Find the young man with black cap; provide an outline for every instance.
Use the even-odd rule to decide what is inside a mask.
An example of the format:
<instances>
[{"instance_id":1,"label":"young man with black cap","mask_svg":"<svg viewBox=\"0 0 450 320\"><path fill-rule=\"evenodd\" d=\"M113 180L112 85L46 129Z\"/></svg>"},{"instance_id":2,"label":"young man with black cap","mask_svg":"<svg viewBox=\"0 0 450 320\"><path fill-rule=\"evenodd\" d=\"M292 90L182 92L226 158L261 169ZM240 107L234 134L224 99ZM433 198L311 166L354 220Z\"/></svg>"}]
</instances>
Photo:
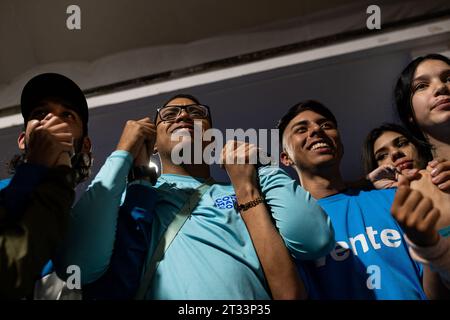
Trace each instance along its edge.
<instances>
[{"instance_id":1,"label":"young man with black cap","mask_svg":"<svg viewBox=\"0 0 450 320\"><path fill-rule=\"evenodd\" d=\"M37 278L43 267L42 263L47 262L54 254L63 237L74 196L74 187L89 175L91 164L90 148L91 144L87 134L88 110L87 103L81 89L71 80L64 76L53 73L45 73L32 78L24 87L21 98L21 110L24 120L24 131L19 134L18 146L22 153L13 159L10 166L14 175L12 179L7 179L0 182L2 190L2 204L6 209L6 220L22 226L25 231L20 239L21 249L7 249L9 254L5 262L12 260L11 255L19 255L17 270L22 270L17 279L23 277L25 261L29 261L28 256L33 256L37 263L27 266L33 269L26 277L27 283L16 282L13 289L22 294L30 294L30 281ZM61 184L64 180L69 189L67 196L61 194L65 190ZM16 298L15 291L11 291L11 296ZM6 237L3 243L7 245L9 241ZM36 219L38 209L40 219ZM54 184L48 182L53 178ZM55 192L48 192L56 188Z\"/></svg>"},{"instance_id":2,"label":"young man with black cap","mask_svg":"<svg viewBox=\"0 0 450 320\"><path fill-rule=\"evenodd\" d=\"M28 146L29 161L17 168L17 173L12 179L8 187L0 191L0 298L15 299L25 297L32 293L34 285L44 265L55 253L56 247L60 242L65 232L69 214L75 196L74 187L74 176L70 166L69 157L64 155L55 162L48 159L40 159L42 154L52 154L56 156L61 153L71 151L71 141L64 143L58 140L57 135L50 132L49 128L36 128L36 120L31 125L36 129L31 130L30 139ZM18 205L11 201L11 196L21 201ZM25 182L29 182L31 188L27 193L26 189L29 185Z\"/></svg>"}]
</instances>

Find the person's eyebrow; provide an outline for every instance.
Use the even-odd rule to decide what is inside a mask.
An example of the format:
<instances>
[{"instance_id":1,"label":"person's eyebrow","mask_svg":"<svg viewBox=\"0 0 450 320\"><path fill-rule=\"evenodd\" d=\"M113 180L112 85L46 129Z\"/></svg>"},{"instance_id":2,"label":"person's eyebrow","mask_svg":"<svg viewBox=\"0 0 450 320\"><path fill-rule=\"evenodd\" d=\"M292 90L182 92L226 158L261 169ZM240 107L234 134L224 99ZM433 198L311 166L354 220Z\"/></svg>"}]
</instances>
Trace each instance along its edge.
<instances>
[{"instance_id":1,"label":"person's eyebrow","mask_svg":"<svg viewBox=\"0 0 450 320\"><path fill-rule=\"evenodd\" d=\"M412 80L412 84L419 81L429 80L430 76L426 74L422 75L420 75ZM443 69L439 74L439 76L450 74L450 69Z\"/></svg>"},{"instance_id":2,"label":"person's eyebrow","mask_svg":"<svg viewBox=\"0 0 450 320\"><path fill-rule=\"evenodd\" d=\"M450 73L450 67L449 69L445 69L441 72L440 76L442 77L443 76L448 76Z\"/></svg>"},{"instance_id":3,"label":"person's eyebrow","mask_svg":"<svg viewBox=\"0 0 450 320\"><path fill-rule=\"evenodd\" d=\"M429 80L429 76L427 75L421 75L417 77L412 80L411 84L413 84L417 82L422 81Z\"/></svg>"},{"instance_id":4,"label":"person's eyebrow","mask_svg":"<svg viewBox=\"0 0 450 320\"><path fill-rule=\"evenodd\" d=\"M318 124L322 124L328 122L332 123L334 125L335 123L331 120L326 118L322 118L318 120L317 121Z\"/></svg>"},{"instance_id":5,"label":"person's eyebrow","mask_svg":"<svg viewBox=\"0 0 450 320\"><path fill-rule=\"evenodd\" d=\"M409 143L411 143L411 141L406 137L402 135L401 135L396 138L392 140L392 142L394 145L398 145L401 141L405 141Z\"/></svg>"},{"instance_id":6,"label":"person's eyebrow","mask_svg":"<svg viewBox=\"0 0 450 320\"><path fill-rule=\"evenodd\" d=\"M30 115L33 115L38 112L47 111L46 107L47 106L43 104L39 104L30 111Z\"/></svg>"},{"instance_id":7,"label":"person's eyebrow","mask_svg":"<svg viewBox=\"0 0 450 320\"><path fill-rule=\"evenodd\" d=\"M387 148L386 146L382 146L382 147L374 151L374 155L377 156L377 154L381 152L386 150Z\"/></svg>"},{"instance_id":8,"label":"person's eyebrow","mask_svg":"<svg viewBox=\"0 0 450 320\"><path fill-rule=\"evenodd\" d=\"M307 120L302 120L300 121L295 123L291 128L291 130L295 129L296 127L304 125L308 125L309 121Z\"/></svg>"},{"instance_id":9,"label":"person's eyebrow","mask_svg":"<svg viewBox=\"0 0 450 320\"><path fill-rule=\"evenodd\" d=\"M405 139L403 140L410 141L407 138L402 135L401 135L397 137L388 142L380 148L375 151L374 152L375 155L380 152L386 150L388 145L391 144L395 146L402 140Z\"/></svg>"},{"instance_id":10,"label":"person's eyebrow","mask_svg":"<svg viewBox=\"0 0 450 320\"><path fill-rule=\"evenodd\" d=\"M67 104L60 104L67 110L64 110L64 112L68 112L71 113L76 114L78 113L73 110L71 105Z\"/></svg>"},{"instance_id":11,"label":"person's eyebrow","mask_svg":"<svg viewBox=\"0 0 450 320\"><path fill-rule=\"evenodd\" d=\"M396 141L399 137L396 138L386 143L379 148L380 149L374 150L375 157L378 153L388 150L386 149L388 149L388 145L394 143L396 143Z\"/></svg>"}]
</instances>

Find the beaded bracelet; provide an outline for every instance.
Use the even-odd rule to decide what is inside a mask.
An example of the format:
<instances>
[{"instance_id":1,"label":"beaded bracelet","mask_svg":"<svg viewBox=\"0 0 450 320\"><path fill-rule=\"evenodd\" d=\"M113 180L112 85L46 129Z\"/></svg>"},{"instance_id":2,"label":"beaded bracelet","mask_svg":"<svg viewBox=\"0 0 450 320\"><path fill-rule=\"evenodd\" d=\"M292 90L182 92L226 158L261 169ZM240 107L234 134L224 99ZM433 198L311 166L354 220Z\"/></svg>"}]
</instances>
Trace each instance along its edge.
<instances>
[{"instance_id":1,"label":"beaded bracelet","mask_svg":"<svg viewBox=\"0 0 450 320\"><path fill-rule=\"evenodd\" d=\"M238 205L237 208L238 211L245 211L249 209L258 205L259 204L264 202L264 200L262 196L259 197L253 200L243 204Z\"/></svg>"}]
</instances>

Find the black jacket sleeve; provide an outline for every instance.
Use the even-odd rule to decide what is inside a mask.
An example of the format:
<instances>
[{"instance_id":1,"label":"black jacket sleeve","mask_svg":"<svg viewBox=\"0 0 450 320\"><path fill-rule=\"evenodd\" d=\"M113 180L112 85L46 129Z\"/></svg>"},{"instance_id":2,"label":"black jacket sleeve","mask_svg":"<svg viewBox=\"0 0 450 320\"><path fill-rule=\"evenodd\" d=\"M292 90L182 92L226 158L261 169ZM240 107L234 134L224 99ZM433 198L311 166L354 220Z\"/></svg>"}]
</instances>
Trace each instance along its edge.
<instances>
[{"instance_id":1,"label":"black jacket sleeve","mask_svg":"<svg viewBox=\"0 0 450 320\"><path fill-rule=\"evenodd\" d=\"M4 205L0 203L0 298L13 299L21 298L32 293L35 281L38 277L43 267L55 253L57 247L61 242L66 230L71 207L75 198L73 173L70 168L61 166L50 170L43 181L33 191L20 219L10 219L15 216L10 214Z\"/></svg>"}]
</instances>

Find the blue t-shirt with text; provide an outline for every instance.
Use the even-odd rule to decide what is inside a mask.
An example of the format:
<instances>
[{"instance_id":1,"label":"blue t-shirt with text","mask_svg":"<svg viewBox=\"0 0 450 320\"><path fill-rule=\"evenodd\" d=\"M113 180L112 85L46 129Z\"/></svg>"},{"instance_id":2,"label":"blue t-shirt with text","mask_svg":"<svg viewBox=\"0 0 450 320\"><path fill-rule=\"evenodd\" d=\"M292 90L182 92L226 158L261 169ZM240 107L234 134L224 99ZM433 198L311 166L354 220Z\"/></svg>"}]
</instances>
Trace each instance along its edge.
<instances>
[{"instance_id":1,"label":"blue t-shirt with text","mask_svg":"<svg viewBox=\"0 0 450 320\"><path fill-rule=\"evenodd\" d=\"M403 237L403 231L391 215L390 210L397 189L367 191L351 190L318 200L319 205L324 209L331 219L335 232L336 246L328 255L315 261L310 261L298 264L299 270L303 277L311 299L380 299L384 300L396 299L403 300L426 299L421 283L422 269L420 264L412 260L408 252L407 245Z\"/></svg>"}]
</instances>

